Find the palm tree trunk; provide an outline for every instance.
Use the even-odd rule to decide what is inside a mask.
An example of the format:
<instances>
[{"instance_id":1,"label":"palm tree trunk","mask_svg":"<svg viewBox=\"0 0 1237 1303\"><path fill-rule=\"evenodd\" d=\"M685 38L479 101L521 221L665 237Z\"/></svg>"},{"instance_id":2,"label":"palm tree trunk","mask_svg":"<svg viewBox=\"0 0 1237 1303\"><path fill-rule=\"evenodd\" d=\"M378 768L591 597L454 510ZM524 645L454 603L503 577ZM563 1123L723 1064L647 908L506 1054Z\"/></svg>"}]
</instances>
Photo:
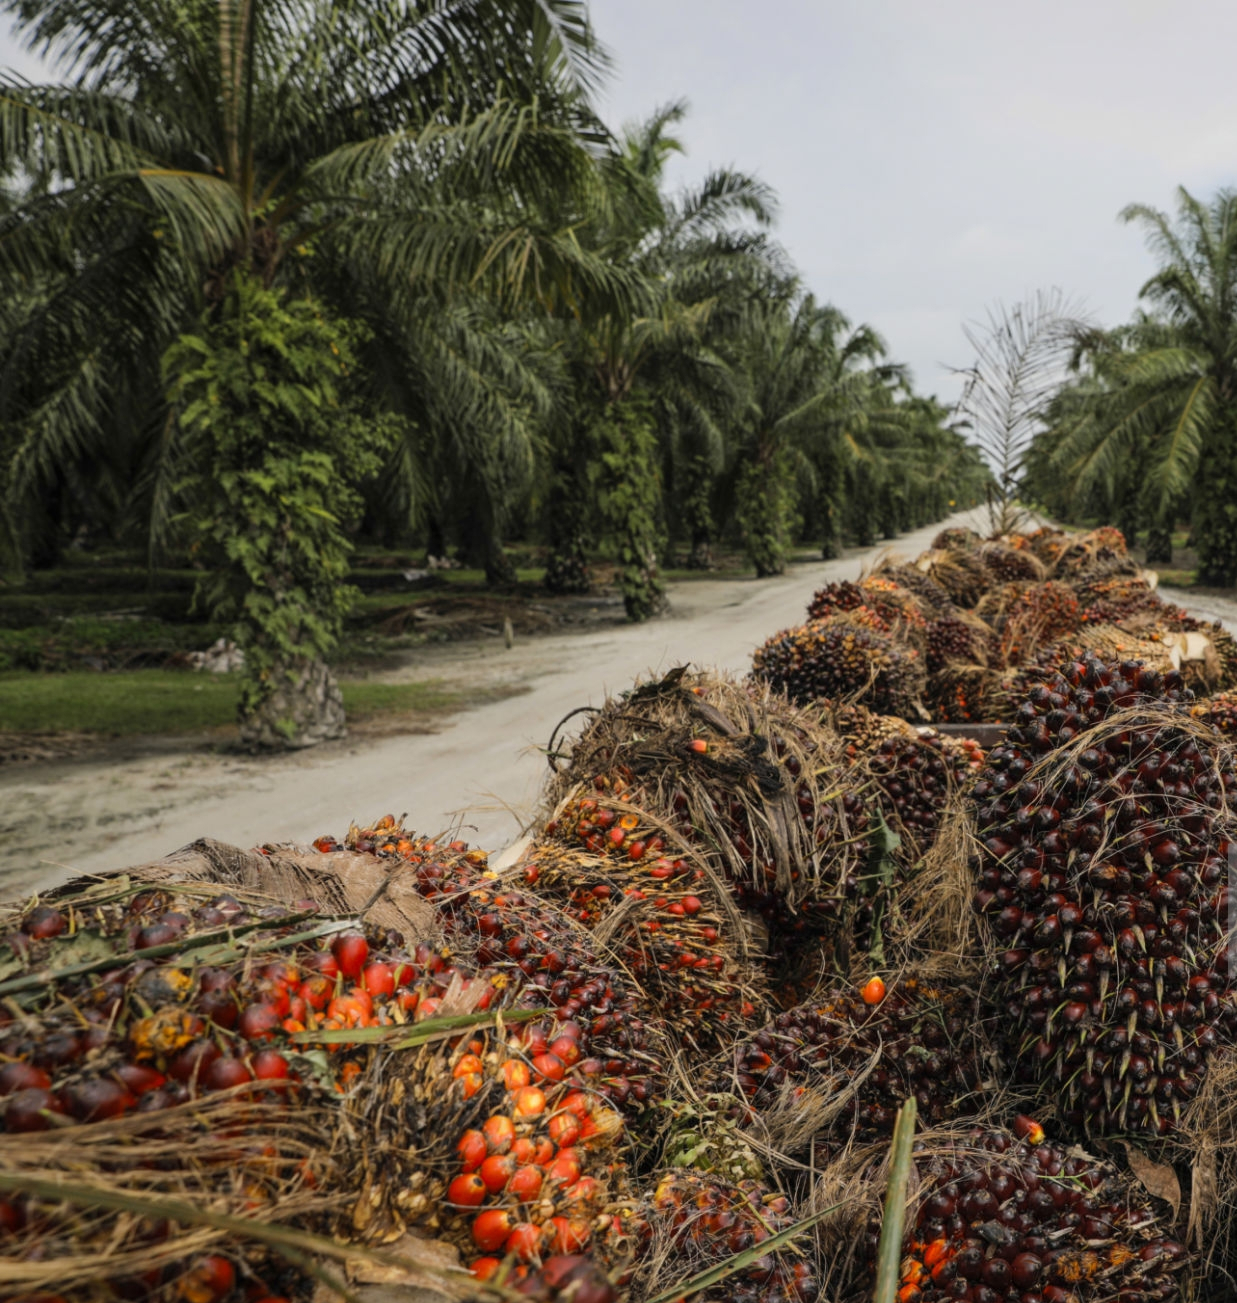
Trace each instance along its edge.
<instances>
[{"instance_id":1,"label":"palm tree trunk","mask_svg":"<svg viewBox=\"0 0 1237 1303\"><path fill-rule=\"evenodd\" d=\"M1212 441L1205 445L1198 472L1192 524L1199 558L1199 580L1208 586L1229 588L1237 584L1237 420L1231 417L1228 424L1217 431Z\"/></svg>"},{"instance_id":2,"label":"palm tree trunk","mask_svg":"<svg viewBox=\"0 0 1237 1303\"><path fill-rule=\"evenodd\" d=\"M304 748L346 736L344 704L339 686L326 663L320 660L277 661L268 681L261 685L246 684L243 690L239 718L241 744L249 751L270 751Z\"/></svg>"},{"instance_id":3,"label":"palm tree trunk","mask_svg":"<svg viewBox=\"0 0 1237 1303\"><path fill-rule=\"evenodd\" d=\"M1148 527L1146 543L1146 560L1148 564L1171 564L1173 558L1172 527L1158 526Z\"/></svg>"}]
</instances>

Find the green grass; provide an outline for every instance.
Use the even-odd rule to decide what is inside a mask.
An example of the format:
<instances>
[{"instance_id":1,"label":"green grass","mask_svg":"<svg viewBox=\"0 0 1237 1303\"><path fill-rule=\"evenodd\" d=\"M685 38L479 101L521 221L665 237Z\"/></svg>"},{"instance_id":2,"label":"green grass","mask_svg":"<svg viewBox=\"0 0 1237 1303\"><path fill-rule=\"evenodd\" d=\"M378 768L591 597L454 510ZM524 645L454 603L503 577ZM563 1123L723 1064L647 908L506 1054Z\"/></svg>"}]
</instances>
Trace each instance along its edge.
<instances>
[{"instance_id":1,"label":"green grass","mask_svg":"<svg viewBox=\"0 0 1237 1303\"><path fill-rule=\"evenodd\" d=\"M147 670L104 674L85 672L0 675L0 730L22 732L80 732L114 736L181 735L223 727L235 723L239 677L202 674L185 671ZM358 721L374 715L449 710L460 703L460 694L444 690L438 681L398 684L357 681L341 684L348 715Z\"/></svg>"}]
</instances>

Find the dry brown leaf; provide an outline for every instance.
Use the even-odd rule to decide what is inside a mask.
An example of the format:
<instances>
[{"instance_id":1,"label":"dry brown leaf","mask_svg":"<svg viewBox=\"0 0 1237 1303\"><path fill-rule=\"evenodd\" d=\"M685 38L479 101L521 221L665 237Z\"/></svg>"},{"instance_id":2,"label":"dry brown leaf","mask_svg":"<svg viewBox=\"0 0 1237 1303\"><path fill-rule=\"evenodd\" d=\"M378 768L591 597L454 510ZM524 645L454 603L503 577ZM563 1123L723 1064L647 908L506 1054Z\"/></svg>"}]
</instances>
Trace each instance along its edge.
<instances>
[{"instance_id":1,"label":"dry brown leaf","mask_svg":"<svg viewBox=\"0 0 1237 1303\"><path fill-rule=\"evenodd\" d=\"M1179 1181L1172 1165L1156 1162L1126 1141L1124 1146L1130 1167L1134 1175L1149 1194L1170 1204L1175 1221L1179 1213L1182 1196Z\"/></svg>"}]
</instances>

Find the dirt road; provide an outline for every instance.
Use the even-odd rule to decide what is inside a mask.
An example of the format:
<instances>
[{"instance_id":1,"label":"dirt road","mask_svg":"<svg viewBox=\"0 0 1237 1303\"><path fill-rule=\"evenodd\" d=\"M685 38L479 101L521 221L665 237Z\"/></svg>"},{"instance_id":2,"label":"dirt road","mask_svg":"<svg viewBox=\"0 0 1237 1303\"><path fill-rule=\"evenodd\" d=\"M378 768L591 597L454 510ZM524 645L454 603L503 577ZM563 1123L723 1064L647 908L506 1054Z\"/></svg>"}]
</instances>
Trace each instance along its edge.
<instances>
[{"instance_id":1,"label":"dirt road","mask_svg":"<svg viewBox=\"0 0 1237 1303\"><path fill-rule=\"evenodd\" d=\"M671 616L648 624L518 642L508 651L498 640L433 647L415 654L400 674L410 679L441 678L448 687L505 688L515 693L452 717L438 733L349 741L292 756L262 759L204 752L154 755L126 761L62 763L17 770L0 779L0 900L79 872L110 869L157 857L204 835L247 847L266 841L307 841L324 832L341 834L351 820L408 812L411 827L434 835L456 826L467 840L495 850L509 843L533 813L546 763L540 752L556 723L574 707L600 703L606 693L628 687L636 676L687 662L744 672L754 647L773 632L801 620L813 590L830 579L855 578L882 548L853 552L840 561L799 566L775 580L701 580L673 588ZM927 546L940 525L900 538L890 549L911 557ZM959 516L956 523L984 524Z\"/></svg>"}]
</instances>

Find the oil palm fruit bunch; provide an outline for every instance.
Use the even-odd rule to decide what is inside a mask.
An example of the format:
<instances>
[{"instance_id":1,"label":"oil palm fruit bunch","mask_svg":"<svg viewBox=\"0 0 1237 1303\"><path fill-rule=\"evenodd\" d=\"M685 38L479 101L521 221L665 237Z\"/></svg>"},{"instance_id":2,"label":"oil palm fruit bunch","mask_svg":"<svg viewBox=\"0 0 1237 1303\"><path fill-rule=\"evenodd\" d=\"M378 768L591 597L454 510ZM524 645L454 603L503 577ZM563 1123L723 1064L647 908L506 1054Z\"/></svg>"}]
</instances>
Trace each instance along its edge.
<instances>
[{"instance_id":1,"label":"oil palm fruit bunch","mask_svg":"<svg viewBox=\"0 0 1237 1303\"><path fill-rule=\"evenodd\" d=\"M363 1089L374 1069L373 1040L398 1041L436 1032L432 1020L449 992L483 1022L516 992L500 975L456 966L424 944L408 944L396 933L317 916L311 901L287 907L201 882L153 886L122 878L65 890L14 913L3 949L5 1010L0 1029L0 1168L69 1171L73 1181L179 1198L193 1197L239 1215L261 1214L338 1234L342 1207L365 1204L366 1216L341 1228L350 1237L364 1237L369 1220L414 1221L425 1209L426 1172L416 1146L397 1142L398 1096L421 1084L407 1057L385 1075L383 1143L375 1145L374 1094ZM184 1254L201 1251L201 1237L101 1209L89 1214L28 1203L0 1251L24 1259L36 1246L51 1283L74 1283L76 1272L121 1283L140 1275L142 1298L170 1298L185 1270L196 1270ZM235 1271L257 1269L248 1249L229 1259ZM349 1163L342 1163L338 1138L349 1136ZM429 1109L446 1093L437 1078Z\"/></svg>"},{"instance_id":2,"label":"oil palm fruit bunch","mask_svg":"<svg viewBox=\"0 0 1237 1303\"><path fill-rule=\"evenodd\" d=\"M464 1054L453 1069L456 1077L478 1075L492 1079L501 1089L486 1092L490 1110L455 1136L456 1163L434 1220L435 1234L460 1247L475 1276L485 1281L505 1256L534 1267L551 1257L588 1253L602 1261L611 1262L625 1251L631 1232L631 1212L622 1206L627 1173L618 1152L625 1126L617 1109L588 1091L547 1075L538 1066L539 1055L501 1051L487 1056ZM578 1054L580 1036L564 1030L556 1043L561 1053Z\"/></svg>"},{"instance_id":3,"label":"oil palm fruit bunch","mask_svg":"<svg viewBox=\"0 0 1237 1303\"><path fill-rule=\"evenodd\" d=\"M1041 580L1044 575L1044 566L1029 549L1012 547L1007 543L993 540L984 544L979 549L980 557L997 583Z\"/></svg>"},{"instance_id":4,"label":"oil palm fruit bunch","mask_svg":"<svg viewBox=\"0 0 1237 1303\"><path fill-rule=\"evenodd\" d=\"M946 666L930 677L924 701L933 719L941 723L964 724L998 721L1002 718L998 702L992 694L999 676L997 672L981 665L955 664Z\"/></svg>"},{"instance_id":5,"label":"oil palm fruit bunch","mask_svg":"<svg viewBox=\"0 0 1237 1303\"><path fill-rule=\"evenodd\" d=\"M662 1019L675 1034L699 1046L733 1034L764 1000L759 973L739 955L738 919L724 905L702 869L679 854L665 854L665 841L632 813L616 814L599 790L598 795L567 802L546 826L544 839L529 848L520 867L525 883L589 931L605 926L610 944L638 987L645 1014ZM599 849L577 849L572 843L591 843Z\"/></svg>"},{"instance_id":6,"label":"oil palm fruit bunch","mask_svg":"<svg viewBox=\"0 0 1237 1303\"><path fill-rule=\"evenodd\" d=\"M972 791L982 855L974 901L994 950L993 999L1017 1076L1050 1092L1067 1124L1091 1132L1168 1132L1198 1089L1210 1057L1233 1040L1237 1014L1225 942L1230 910L1226 885L1237 782L1233 758L1216 733L1189 717L1190 696L1177 673L1160 674L1137 662L1106 663L1091 655L1044 677L1018 708L1004 744L993 749Z\"/></svg>"},{"instance_id":7,"label":"oil palm fruit bunch","mask_svg":"<svg viewBox=\"0 0 1237 1303\"><path fill-rule=\"evenodd\" d=\"M1007 585L990 593L977 609L979 614L995 624L1001 634L1005 664L1018 664L1023 657L1018 644L1040 645L1058 640L1076 631L1081 622L1079 601L1071 587L1058 581L1049 580L1041 583ZM994 604L995 619L984 614L989 601Z\"/></svg>"},{"instance_id":8,"label":"oil palm fruit bunch","mask_svg":"<svg viewBox=\"0 0 1237 1303\"><path fill-rule=\"evenodd\" d=\"M663 849L667 833L673 834L681 852L690 851L696 873L703 869L725 885L742 912L759 915L770 930L781 935L838 931L855 907L855 886L866 862L868 813L858 784L839 785L833 776L844 763L843 743L818 710L799 708L763 685L679 670L606 702L571 746L570 758L552 787L552 798L574 802L572 819L556 815L554 837L581 842L587 849L641 859L652 843Z\"/></svg>"},{"instance_id":9,"label":"oil palm fruit bunch","mask_svg":"<svg viewBox=\"0 0 1237 1303\"><path fill-rule=\"evenodd\" d=\"M1229 735L1237 734L1237 692L1220 692L1197 703L1191 710L1193 715L1221 733Z\"/></svg>"},{"instance_id":10,"label":"oil palm fruit bunch","mask_svg":"<svg viewBox=\"0 0 1237 1303\"><path fill-rule=\"evenodd\" d=\"M913 736L897 735L888 737L864 758L863 772L872 779L877 801L887 822L903 839L898 858L914 863L933 845L942 816L972 771L972 758L964 748L950 745L936 730L925 729Z\"/></svg>"},{"instance_id":11,"label":"oil palm fruit bunch","mask_svg":"<svg viewBox=\"0 0 1237 1303\"><path fill-rule=\"evenodd\" d=\"M931 545L934 550L956 550L963 551L979 549L983 543L979 534L968 527L948 527L938 532Z\"/></svg>"},{"instance_id":12,"label":"oil palm fruit bunch","mask_svg":"<svg viewBox=\"0 0 1237 1303\"><path fill-rule=\"evenodd\" d=\"M731 1182L715 1174L677 1167L660 1176L644 1209L647 1230L643 1258L668 1266L677 1282L763 1243L794 1224L789 1199L756 1181ZM760 1257L719 1284L691 1297L712 1303L810 1303L820 1297L819 1281L811 1265L791 1250L785 1249ZM646 1295L650 1282L646 1282L640 1293Z\"/></svg>"},{"instance_id":13,"label":"oil palm fruit bunch","mask_svg":"<svg viewBox=\"0 0 1237 1303\"><path fill-rule=\"evenodd\" d=\"M1069 539L1063 530L1047 527L1041 527L1020 536L1033 553L1048 566L1050 572L1055 570L1066 548L1069 544Z\"/></svg>"},{"instance_id":14,"label":"oil palm fruit bunch","mask_svg":"<svg viewBox=\"0 0 1237 1303\"><path fill-rule=\"evenodd\" d=\"M523 1023L516 1036L524 1047L537 1046L535 1053L548 1055L540 1067L554 1080L568 1079L630 1110L638 1110L657 1097L663 1085L642 996L627 975L600 961L585 923L596 920L573 919L537 894L537 866L525 865L519 882L500 882L487 874L487 855L458 841L442 846L403 830L389 815L370 828L351 828L345 842L354 850L368 846L399 870L414 874L419 894L433 904L451 950L469 955L494 985L519 994L517 1003L522 1010L546 1009L546 1018ZM558 1062L542 1043L555 1044L566 1027L577 1043L569 1062ZM319 849L331 849L329 838L320 838Z\"/></svg>"},{"instance_id":15,"label":"oil palm fruit bunch","mask_svg":"<svg viewBox=\"0 0 1237 1303\"><path fill-rule=\"evenodd\" d=\"M753 656L753 677L787 694L791 700L803 705L821 701L858 701L876 712L912 718L924 717L920 700L926 684L923 659L917 649L896 642L893 638L852 623L842 614L774 634Z\"/></svg>"},{"instance_id":16,"label":"oil palm fruit bunch","mask_svg":"<svg viewBox=\"0 0 1237 1303\"><path fill-rule=\"evenodd\" d=\"M927 615L924 604L913 591L894 581L891 577L881 574L871 574L862 578L858 586L865 597L866 604L880 615L905 638L918 646L926 639Z\"/></svg>"},{"instance_id":17,"label":"oil palm fruit bunch","mask_svg":"<svg viewBox=\"0 0 1237 1303\"><path fill-rule=\"evenodd\" d=\"M937 1125L953 1120L976 1103L981 1075L976 1049L973 999L960 989L942 989L910 976L888 983L876 976L859 987L838 987L779 1015L735 1051L734 1078L752 1110L759 1113L787 1099L802 1116L812 1116L811 1100L821 1104L844 1099L843 1107L834 1108L826 1130L806 1137L823 1154L853 1138L865 1143L891 1135L900 1103L914 1095L924 1124Z\"/></svg>"},{"instance_id":18,"label":"oil palm fruit bunch","mask_svg":"<svg viewBox=\"0 0 1237 1303\"><path fill-rule=\"evenodd\" d=\"M951 663L974 664L986 664L992 633L981 624L959 619L956 615L944 614L931 619L927 624L925 635L927 672L930 676L938 673Z\"/></svg>"},{"instance_id":19,"label":"oil palm fruit bunch","mask_svg":"<svg viewBox=\"0 0 1237 1303\"><path fill-rule=\"evenodd\" d=\"M977 552L955 548L933 549L920 557L916 564L935 583L945 590L954 604L968 609L975 607L993 582L993 577Z\"/></svg>"},{"instance_id":20,"label":"oil palm fruit bunch","mask_svg":"<svg viewBox=\"0 0 1237 1303\"><path fill-rule=\"evenodd\" d=\"M904 1238L899 1303L944 1303L955 1298L990 1303L1166 1303L1179 1297L1178 1278L1190 1263L1187 1248L1164 1232L1148 1203L1111 1163L1047 1140L1039 1123L1020 1115L1011 1130L974 1128L967 1132L925 1137L912 1154L913 1177L918 1193ZM867 1260L874 1264L881 1227L873 1216L863 1237Z\"/></svg>"},{"instance_id":21,"label":"oil palm fruit bunch","mask_svg":"<svg viewBox=\"0 0 1237 1303\"><path fill-rule=\"evenodd\" d=\"M925 615L941 615L950 613L956 608L947 591L933 580L921 569L914 565L885 562L878 566L873 575L890 581L914 595L919 601Z\"/></svg>"},{"instance_id":22,"label":"oil palm fruit bunch","mask_svg":"<svg viewBox=\"0 0 1237 1303\"><path fill-rule=\"evenodd\" d=\"M809 620L822 619L837 613L851 611L868 605L865 594L858 584L846 580L826 584L814 594L807 611Z\"/></svg>"}]
</instances>

